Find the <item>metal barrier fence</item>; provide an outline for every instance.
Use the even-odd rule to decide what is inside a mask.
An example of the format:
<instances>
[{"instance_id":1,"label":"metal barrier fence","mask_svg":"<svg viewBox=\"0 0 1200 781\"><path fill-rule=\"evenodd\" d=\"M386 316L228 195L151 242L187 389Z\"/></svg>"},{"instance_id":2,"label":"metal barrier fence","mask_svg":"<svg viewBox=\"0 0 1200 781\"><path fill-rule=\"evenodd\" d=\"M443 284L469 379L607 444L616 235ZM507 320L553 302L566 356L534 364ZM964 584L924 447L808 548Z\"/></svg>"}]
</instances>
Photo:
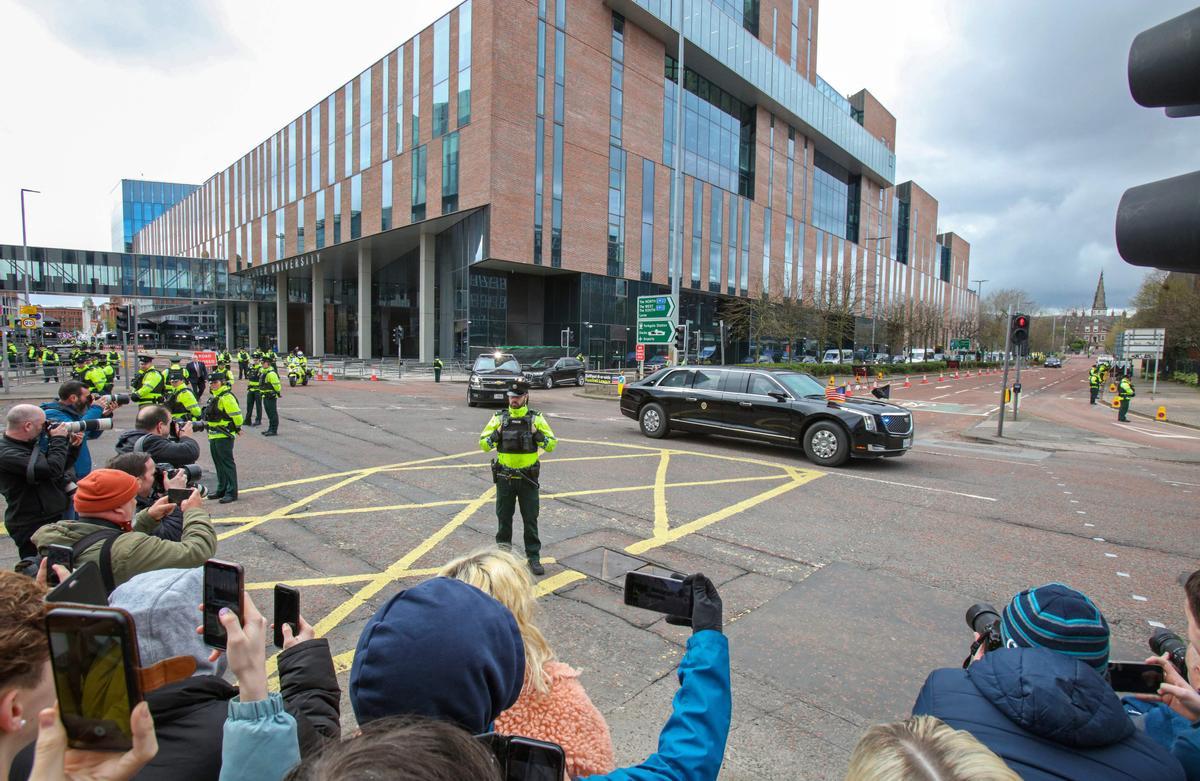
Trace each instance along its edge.
<instances>
[{"instance_id":1,"label":"metal barrier fence","mask_svg":"<svg viewBox=\"0 0 1200 781\"><path fill-rule=\"evenodd\" d=\"M400 360L394 357L364 359L347 356L325 355L309 358L309 366L323 379L330 374L336 379L352 379L369 380L373 377L379 380L400 380L405 379L432 380L434 375L433 364L411 360ZM445 361L442 373L442 380L447 382L464 381L469 377L470 367L460 361Z\"/></svg>"}]
</instances>

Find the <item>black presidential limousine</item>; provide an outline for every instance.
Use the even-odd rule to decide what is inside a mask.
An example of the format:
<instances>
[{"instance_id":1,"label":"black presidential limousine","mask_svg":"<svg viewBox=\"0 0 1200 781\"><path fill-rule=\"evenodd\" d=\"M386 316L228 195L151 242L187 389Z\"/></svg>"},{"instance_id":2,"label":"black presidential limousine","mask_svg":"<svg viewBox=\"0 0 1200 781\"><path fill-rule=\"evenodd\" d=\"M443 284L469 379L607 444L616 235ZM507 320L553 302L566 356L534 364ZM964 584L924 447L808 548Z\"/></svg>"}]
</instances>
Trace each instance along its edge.
<instances>
[{"instance_id":1,"label":"black presidential limousine","mask_svg":"<svg viewBox=\"0 0 1200 781\"><path fill-rule=\"evenodd\" d=\"M739 367L696 367L667 367L627 386L621 398L621 413L638 421L644 435L659 439L674 430L735 437L764 442L800 445L810 460L821 466L839 466L849 458L897 457L912 447L914 432L911 413L899 406L870 398L853 397L841 403L826 400L825 387L811 376L800 372Z\"/></svg>"}]
</instances>

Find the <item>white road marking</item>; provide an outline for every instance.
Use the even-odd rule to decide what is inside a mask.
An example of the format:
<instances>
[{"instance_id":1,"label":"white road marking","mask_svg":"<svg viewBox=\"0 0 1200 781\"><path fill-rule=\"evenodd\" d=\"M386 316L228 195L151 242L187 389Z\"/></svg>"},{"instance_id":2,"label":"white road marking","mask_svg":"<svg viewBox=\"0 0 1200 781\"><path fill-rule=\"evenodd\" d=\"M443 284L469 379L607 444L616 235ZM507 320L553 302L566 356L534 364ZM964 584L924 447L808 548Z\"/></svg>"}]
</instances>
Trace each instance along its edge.
<instances>
[{"instance_id":1,"label":"white road marking","mask_svg":"<svg viewBox=\"0 0 1200 781\"><path fill-rule=\"evenodd\" d=\"M1112 558L1118 558L1118 554L1108 553L1103 554L1107 557Z\"/></svg>"},{"instance_id":2,"label":"white road marking","mask_svg":"<svg viewBox=\"0 0 1200 781\"><path fill-rule=\"evenodd\" d=\"M1087 527L1093 527L1094 529L1095 524L1089 523L1084 523L1084 526Z\"/></svg>"},{"instance_id":3,"label":"white road marking","mask_svg":"<svg viewBox=\"0 0 1200 781\"><path fill-rule=\"evenodd\" d=\"M1072 499L1068 501L1071 503L1079 503L1079 500L1076 500Z\"/></svg>"},{"instance_id":4,"label":"white road marking","mask_svg":"<svg viewBox=\"0 0 1200 781\"><path fill-rule=\"evenodd\" d=\"M1155 628L1164 629L1167 627L1162 622L1150 620L1152 621L1147 621L1148 625Z\"/></svg>"},{"instance_id":5,"label":"white road marking","mask_svg":"<svg viewBox=\"0 0 1200 781\"><path fill-rule=\"evenodd\" d=\"M1086 515L1086 511L1078 510L1077 509L1077 514L1084 515Z\"/></svg>"},{"instance_id":6,"label":"white road marking","mask_svg":"<svg viewBox=\"0 0 1200 781\"><path fill-rule=\"evenodd\" d=\"M1065 487L1065 483L1057 483L1057 486L1060 487Z\"/></svg>"},{"instance_id":7,"label":"white road marking","mask_svg":"<svg viewBox=\"0 0 1200 781\"><path fill-rule=\"evenodd\" d=\"M957 391L956 390L955 395L968 392L972 389L965 389L963 390Z\"/></svg>"},{"instance_id":8,"label":"white road marking","mask_svg":"<svg viewBox=\"0 0 1200 781\"><path fill-rule=\"evenodd\" d=\"M1100 537L1092 537L1093 541L1101 542L1105 542L1106 541L1104 538Z\"/></svg>"},{"instance_id":9,"label":"white road marking","mask_svg":"<svg viewBox=\"0 0 1200 781\"><path fill-rule=\"evenodd\" d=\"M952 385L943 385L939 386L935 386L935 389L944 389L952 387Z\"/></svg>"},{"instance_id":10,"label":"white road marking","mask_svg":"<svg viewBox=\"0 0 1200 781\"><path fill-rule=\"evenodd\" d=\"M1200 487L1200 483L1193 483L1180 481L1168 480L1164 480L1167 484L1176 485L1184 485Z\"/></svg>"},{"instance_id":11,"label":"white road marking","mask_svg":"<svg viewBox=\"0 0 1200 781\"><path fill-rule=\"evenodd\" d=\"M1132 597L1135 601L1144 602L1148 602L1148 598L1137 594L1133 594Z\"/></svg>"},{"instance_id":12,"label":"white road marking","mask_svg":"<svg viewBox=\"0 0 1200 781\"><path fill-rule=\"evenodd\" d=\"M1120 577L1128 578L1130 577L1130 573L1122 572L1118 571L1116 574Z\"/></svg>"},{"instance_id":13,"label":"white road marking","mask_svg":"<svg viewBox=\"0 0 1200 781\"><path fill-rule=\"evenodd\" d=\"M848 474L841 472L827 472L828 476L856 479L895 486L915 489L938 493L942 493L980 500L996 502L998 498L977 495L932 487L886 480L858 475Z\"/></svg>"},{"instance_id":14,"label":"white road marking","mask_svg":"<svg viewBox=\"0 0 1200 781\"><path fill-rule=\"evenodd\" d=\"M1121 428L1157 438L1190 439L1192 440L1200 438L1195 436L1152 431L1134 426L1127 423L1124 424L1114 421L1113 424Z\"/></svg>"}]
</instances>

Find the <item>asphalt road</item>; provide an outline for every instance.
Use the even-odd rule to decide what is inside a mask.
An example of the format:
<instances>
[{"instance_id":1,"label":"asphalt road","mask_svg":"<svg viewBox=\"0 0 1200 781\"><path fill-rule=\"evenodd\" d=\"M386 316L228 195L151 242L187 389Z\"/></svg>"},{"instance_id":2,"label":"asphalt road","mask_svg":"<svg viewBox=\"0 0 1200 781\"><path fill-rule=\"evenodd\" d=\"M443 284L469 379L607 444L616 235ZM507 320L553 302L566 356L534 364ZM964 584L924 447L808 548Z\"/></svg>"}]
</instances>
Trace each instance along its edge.
<instances>
[{"instance_id":1,"label":"asphalt road","mask_svg":"<svg viewBox=\"0 0 1200 781\"><path fill-rule=\"evenodd\" d=\"M798 451L692 435L649 441L611 400L583 398L571 387L533 393L532 405L546 413L561 443L542 468L543 627L561 659L581 670L588 693L610 720L619 764L636 762L653 750L676 687L674 674L688 631L622 605L619 584L625 570L646 566L708 574L720 586L733 656L735 714L722 779L840 779L849 752L867 724L906 716L928 671L961 663L971 639L962 615L974 601L1003 604L1022 587L1062 580L1092 596L1110 620L1120 658L1142 659L1153 621L1182 629L1184 600L1175 579L1200 557L1195 534L1200 471L1178 458L1200 457L1200 431L1193 439L1153 437L1115 426L1115 410L1088 406L1081 362L1061 370L1025 373L1021 421L1068 434L1055 450L981 441L972 435L998 403L999 376L937 380L892 389L894 399L914 410L918 444L905 458L814 470ZM274 582L300 586L303 614L331 641L340 669L347 671L361 626L383 600L458 555L490 544L495 527L487 457L477 450L477 437L490 412L466 407L464 384L340 382L284 391L280 437L267 439L248 428L236 445L243 497L237 504L209 508L220 524L219 557L243 563L254 599L268 612ZM115 439L107 434L92 445L102 462ZM4 544L0 564L12 563L11 546ZM1102 446L1099 435L1125 445Z\"/></svg>"}]
</instances>

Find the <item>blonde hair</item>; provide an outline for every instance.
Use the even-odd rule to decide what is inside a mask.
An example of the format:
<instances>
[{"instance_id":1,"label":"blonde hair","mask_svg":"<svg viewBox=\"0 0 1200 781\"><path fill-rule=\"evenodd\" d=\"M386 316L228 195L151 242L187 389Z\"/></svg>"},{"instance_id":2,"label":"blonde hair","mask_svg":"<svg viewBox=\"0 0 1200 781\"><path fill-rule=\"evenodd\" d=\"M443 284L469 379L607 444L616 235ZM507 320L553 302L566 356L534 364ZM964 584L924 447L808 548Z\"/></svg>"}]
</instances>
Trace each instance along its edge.
<instances>
[{"instance_id":1,"label":"blonde hair","mask_svg":"<svg viewBox=\"0 0 1200 781\"><path fill-rule=\"evenodd\" d=\"M524 562L511 553L500 549L484 549L473 554L455 559L443 566L438 574L465 582L489 594L510 610L516 620L524 645L526 661L526 680L539 694L549 693L549 681L544 669L546 664L556 657L534 620L536 609L534 582Z\"/></svg>"},{"instance_id":2,"label":"blonde hair","mask_svg":"<svg viewBox=\"0 0 1200 781\"><path fill-rule=\"evenodd\" d=\"M933 716L917 716L904 721L872 726L861 738L853 751L846 777L846 781L1020 781L1020 777L1007 766L1002 760L967 731L956 730Z\"/></svg>"}]
</instances>

